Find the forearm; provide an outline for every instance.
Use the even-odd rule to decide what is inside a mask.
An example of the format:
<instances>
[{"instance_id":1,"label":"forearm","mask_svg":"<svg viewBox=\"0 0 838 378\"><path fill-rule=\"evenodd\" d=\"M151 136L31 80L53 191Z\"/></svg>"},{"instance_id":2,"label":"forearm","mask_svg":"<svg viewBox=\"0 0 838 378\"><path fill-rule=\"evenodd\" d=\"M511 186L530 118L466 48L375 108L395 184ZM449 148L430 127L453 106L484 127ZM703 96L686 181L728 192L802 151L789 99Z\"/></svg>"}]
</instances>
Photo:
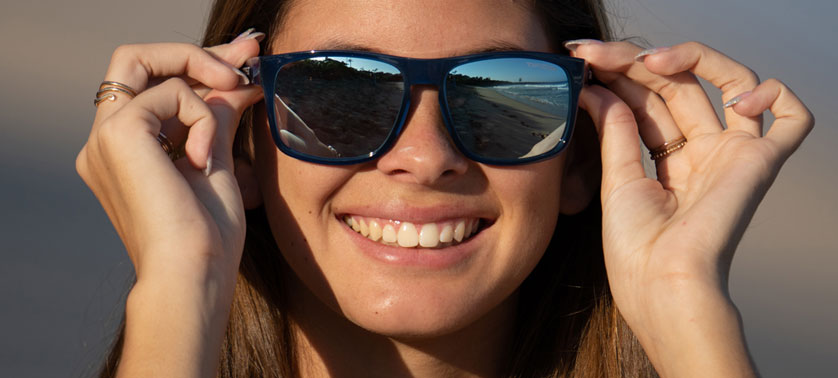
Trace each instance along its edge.
<instances>
[{"instance_id":1,"label":"forearm","mask_svg":"<svg viewBox=\"0 0 838 378\"><path fill-rule=\"evenodd\" d=\"M214 279L195 279L181 276L169 279L159 279L151 282L139 281L130 292L126 305L126 318L125 339L118 371L120 377L150 376L159 377L214 377L228 318L235 283Z\"/></svg>"}]
</instances>

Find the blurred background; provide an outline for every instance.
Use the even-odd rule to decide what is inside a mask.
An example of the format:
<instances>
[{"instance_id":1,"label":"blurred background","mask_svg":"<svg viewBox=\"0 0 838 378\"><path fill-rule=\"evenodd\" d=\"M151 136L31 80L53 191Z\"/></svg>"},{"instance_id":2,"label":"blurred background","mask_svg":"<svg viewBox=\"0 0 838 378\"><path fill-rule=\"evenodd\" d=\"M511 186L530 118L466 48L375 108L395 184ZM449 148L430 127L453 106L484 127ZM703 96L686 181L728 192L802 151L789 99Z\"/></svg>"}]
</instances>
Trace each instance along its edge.
<instances>
[{"instance_id":1,"label":"blurred background","mask_svg":"<svg viewBox=\"0 0 838 378\"><path fill-rule=\"evenodd\" d=\"M74 159L87 137L94 113L92 101L114 48L123 43L170 41L199 42L210 0L109 0L33 0L25 2L3 1L0 8L0 159L0 377L93 376L119 320L123 298L132 270L123 247L97 201L75 173ZM666 46L690 40L705 42L753 68L763 78L780 77L805 101L818 119L816 128L798 152L787 163L747 231L733 264L731 292L743 315L750 348L764 377L833 377L838 343L838 267L838 148L838 117L836 107L838 52L834 19L838 13L838 2L820 0L730 0L677 1L665 0L611 0L613 19L620 37L642 37L652 46Z\"/></svg>"}]
</instances>

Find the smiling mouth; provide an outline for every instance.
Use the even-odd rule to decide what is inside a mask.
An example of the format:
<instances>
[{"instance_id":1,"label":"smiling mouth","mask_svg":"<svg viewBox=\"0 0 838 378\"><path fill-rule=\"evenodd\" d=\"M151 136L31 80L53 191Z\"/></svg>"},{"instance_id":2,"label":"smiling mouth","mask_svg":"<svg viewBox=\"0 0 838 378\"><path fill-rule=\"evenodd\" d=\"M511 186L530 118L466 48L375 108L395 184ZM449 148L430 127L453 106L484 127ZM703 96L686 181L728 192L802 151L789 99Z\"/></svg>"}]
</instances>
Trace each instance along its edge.
<instances>
[{"instance_id":1,"label":"smiling mouth","mask_svg":"<svg viewBox=\"0 0 838 378\"><path fill-rule=\"evenodd\" d=\"M350 228L368 239L385 245L409 248L443 248L459 244L469 239L486 227L488 222L479 218L463 218L446 221L421 224L403 221L345 215L343 220Z\"/></svg>"}]
</instances>

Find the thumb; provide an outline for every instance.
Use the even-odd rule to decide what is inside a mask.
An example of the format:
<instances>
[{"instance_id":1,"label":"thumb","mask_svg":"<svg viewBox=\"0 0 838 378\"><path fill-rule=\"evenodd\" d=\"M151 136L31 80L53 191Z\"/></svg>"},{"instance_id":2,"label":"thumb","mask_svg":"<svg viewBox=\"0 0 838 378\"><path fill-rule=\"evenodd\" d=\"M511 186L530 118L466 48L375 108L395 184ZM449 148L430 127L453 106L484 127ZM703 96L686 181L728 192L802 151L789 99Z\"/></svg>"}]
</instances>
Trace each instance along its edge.
<instances>
[{"instance_id":1,"label":"thumb","mask_svg":"<svg viewBox=\"0 0 838 378\"><path fill-rule=\"evenodd\" d=\"M579 98L580 107L586 110L594 121L600 138L603 175L603 194L610 193L617 188L631 181L646 177L642 164L639 137L636 121L632 110L616 94L600 86L591 86L583 89Z\"/></svg>"}]
</instances>

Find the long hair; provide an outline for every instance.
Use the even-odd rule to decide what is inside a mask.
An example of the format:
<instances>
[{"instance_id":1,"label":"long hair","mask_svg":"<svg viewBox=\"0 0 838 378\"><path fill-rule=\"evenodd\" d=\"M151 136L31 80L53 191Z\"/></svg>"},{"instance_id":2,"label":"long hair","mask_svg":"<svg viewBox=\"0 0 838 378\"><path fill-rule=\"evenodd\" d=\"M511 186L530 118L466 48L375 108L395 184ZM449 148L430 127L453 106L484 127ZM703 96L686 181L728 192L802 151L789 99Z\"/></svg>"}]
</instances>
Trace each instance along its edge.
<instances>
[{"instance_id":1,"label":"long hair","mask_svg":"<svg viewBox=\"0 0 838 378\"><path fill-rule=\"evenodd\" d=\"M520 288L512 352L506 368L506 375L512 377L636 377L657 376L638 342L621 317L612 301L603 260L601 233L601 209L596 199L581 213L570 216L560 215L548 250ZM287 316L283 277L288 270L272 236L263 208L247 211L247 235L218 370L218 377L293 377L299 375L294 345L293 320ZM252 27L267 34L262 43L262 51L267 51L292 1L262 0L215 0L202 43L205 47L227 42L243 30ZM533 0L529 5L540 18L555 51L563 51L562 41L581 38L610 39L611 35L602 0ZM580 113L579 126L570 147L568 165L578 161L594 161L590 169L600 169L597 139L589 118ZM243 115L234 146L234 156L253 159L252 126L252 109ZM100 377L114 377L121 353L124 324L101 371Z\"/></svg>"}]
</instances>

